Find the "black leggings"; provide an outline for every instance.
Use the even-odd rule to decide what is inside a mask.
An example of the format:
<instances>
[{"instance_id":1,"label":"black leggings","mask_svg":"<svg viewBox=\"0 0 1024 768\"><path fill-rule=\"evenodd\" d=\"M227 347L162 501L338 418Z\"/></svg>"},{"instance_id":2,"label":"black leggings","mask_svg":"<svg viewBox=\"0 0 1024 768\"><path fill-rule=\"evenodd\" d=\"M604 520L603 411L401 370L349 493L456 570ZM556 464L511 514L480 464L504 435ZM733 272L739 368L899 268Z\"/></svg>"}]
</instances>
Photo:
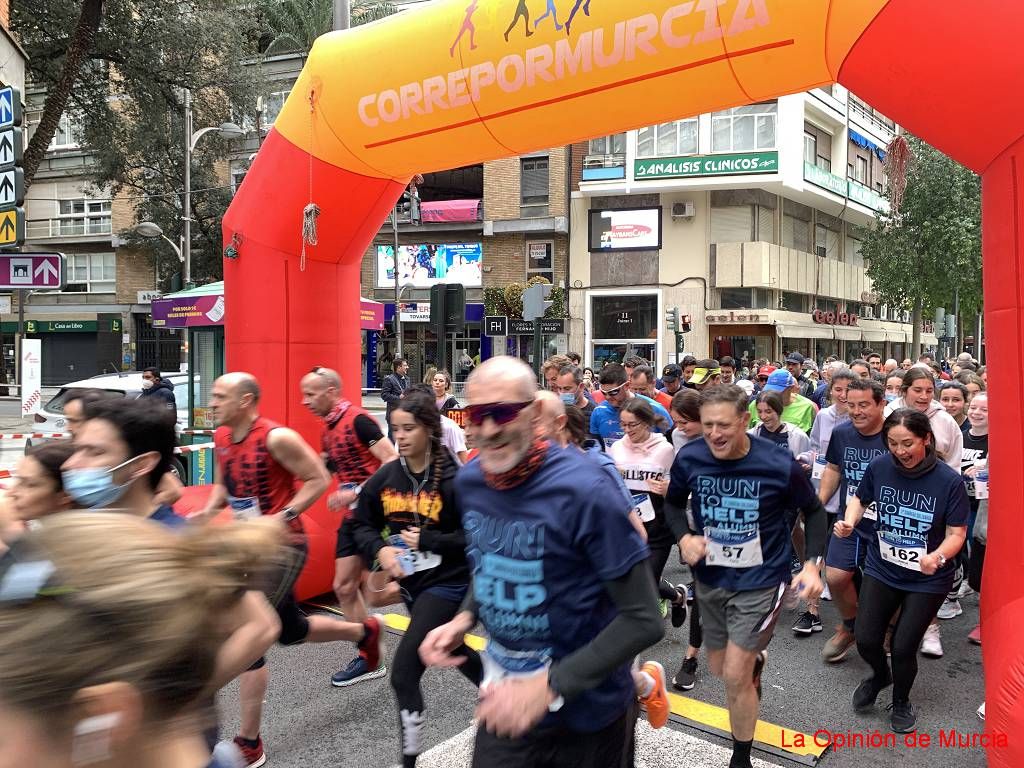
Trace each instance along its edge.
<instances>
[{"instance_id":1,"label":"black leggings","mask_svg":"<svg viewBox=\"0 0 1024 768\"><path fill-rule=\"evenodd\" d=\"M869 575L865 575L861 587L855 633L859 653L872 669L875 681L888 681L891 677L893 684L893 702L907 702L918 670L918 649L925 633L945 598L945 594L937 594L897 590ZM891 620L898 610L900 614L893 631L891 645L891 674L884 647L884 639Z\"/></svg>"},{"instance_id":2,"label":"black leggings","mask_svg":"<svg viewBox=\"0 0 1024 768\"><path fill-rule=\"evenodd\" d=\"M460 610L459 603L426 592L419 595L412 604L410 610L410 623L395 652L391 667L390 682L398 702L403 764L407 766L415 765L415 758L420 753L424 719L423 714L424 706L420 684L425 668L419 656L419 648L425 637L430 631L450 621ZM452 653L458 656L465 656L466 660L458 669L475 685L479 686L482 676L482 667L479 654L463 644Z\"/></svg>"}]
</instances>

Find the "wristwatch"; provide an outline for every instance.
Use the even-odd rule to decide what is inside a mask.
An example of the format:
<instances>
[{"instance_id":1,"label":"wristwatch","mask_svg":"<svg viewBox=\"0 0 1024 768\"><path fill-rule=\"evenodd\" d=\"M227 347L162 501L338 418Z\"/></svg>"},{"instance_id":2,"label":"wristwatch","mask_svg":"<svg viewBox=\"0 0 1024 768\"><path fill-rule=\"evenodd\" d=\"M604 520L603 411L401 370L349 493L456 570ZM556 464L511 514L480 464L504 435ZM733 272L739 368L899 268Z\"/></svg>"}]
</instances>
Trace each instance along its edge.
<instances>
[{"instance_id":1,"label":"wristwatch","mask_svg":"<svg viewBox=\"0 0 1024 768\"><path fill-rule=\"evenodd\" d=\"M935 554L938 559L938 568L941 568L945 566L947 562L947 558L940 552L936 551Z\"/></svg>"},{"instance_id":2,"label":"wristwatch","mask_svg":"<svg viewBox=\"0 0 1024 768\"><path fill-rule=\"evenodd\" d=\"M280 511L285 521L290 522L294 520L301 514L291 506L288 506L281 509Z\"/></svg>"}]
</instances>

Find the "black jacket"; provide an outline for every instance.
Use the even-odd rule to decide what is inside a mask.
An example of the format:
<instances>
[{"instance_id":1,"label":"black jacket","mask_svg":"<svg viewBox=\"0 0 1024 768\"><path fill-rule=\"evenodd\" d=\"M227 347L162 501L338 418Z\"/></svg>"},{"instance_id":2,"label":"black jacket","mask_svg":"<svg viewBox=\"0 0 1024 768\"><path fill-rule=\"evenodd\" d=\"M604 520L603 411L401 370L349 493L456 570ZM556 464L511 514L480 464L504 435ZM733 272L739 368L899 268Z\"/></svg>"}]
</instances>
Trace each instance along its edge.
<instances>
[{"instance_id":1,"label":"black jacket","mask_svg":"<svg viewBox=\"0 0 1024 768\"><path fill-rule=\"evenodd\" d=\"M404 391L409 385L409 381L407 377L392 373L385 378L382 384L381 393L381 397L387 405L386 413L389 414L399 402Z\"/></svg>"},{"instance_id":2,"label":"black jacket","mask_svg":"<svg viewBox=\"0 0 1024 768\"><path fill-rule=\"evenodd\" d=\"M165 379L160 379L152 388L142 390L140 397L148 397L163 401L169 410L177 410L176 400L173 385Z\"/></svg>"}]
</instances>

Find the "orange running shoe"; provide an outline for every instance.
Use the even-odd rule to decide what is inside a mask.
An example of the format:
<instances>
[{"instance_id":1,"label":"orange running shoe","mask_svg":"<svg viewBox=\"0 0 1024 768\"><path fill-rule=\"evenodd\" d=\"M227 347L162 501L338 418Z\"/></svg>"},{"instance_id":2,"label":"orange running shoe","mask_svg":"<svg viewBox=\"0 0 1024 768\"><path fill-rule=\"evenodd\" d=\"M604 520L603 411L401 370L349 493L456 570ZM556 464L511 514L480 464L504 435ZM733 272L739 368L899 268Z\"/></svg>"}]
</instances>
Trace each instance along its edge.
<instances>
[{"instance_id":1,"label":"orange running shoe","mask_svg":"<svg viewBox=\"0 0 1024 768\"><path fill-rule=\"evenodd\" d=\"M649 661L642 664L641 671L647 673L654 681L654 686L649 695L640 699L646 709L649 723L655 729L661 728L667 723L670 712L670 706L667 694L665 673L662 665L655 661Z\"/></svg>"}]
</instances>

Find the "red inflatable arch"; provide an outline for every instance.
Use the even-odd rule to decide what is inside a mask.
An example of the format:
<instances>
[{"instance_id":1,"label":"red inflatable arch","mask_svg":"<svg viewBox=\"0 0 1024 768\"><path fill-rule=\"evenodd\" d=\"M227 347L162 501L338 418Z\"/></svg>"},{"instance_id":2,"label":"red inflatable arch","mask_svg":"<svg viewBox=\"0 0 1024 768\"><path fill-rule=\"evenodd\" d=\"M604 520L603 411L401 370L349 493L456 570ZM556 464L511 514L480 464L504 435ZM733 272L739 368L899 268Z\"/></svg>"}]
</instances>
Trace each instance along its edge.
<instances>
[{"instance_id":1,"label":"red inflatable arch","mask_svg":"<svg viewBox=\"0 0 1024 768\"><path fill-rule=\"evenodd\" d=\"M556 0L567 31L545 23L527 39L517 0L441 0L378 23L321 38L224 219L224 240L238 243L238 258L226 261L228 367L257 374L265 389L263 411L316 441L317 425L299 403L298 380L315 364L331 365L346 373L345 392L359 398L359 274L363 253L412 175L540 149L839 82L921 137L982 175L987 348L998 354L989 381L996 417L992 425L992 521L982 612L989 730L1009 734L1009 746L989 749L991 766L1024 766L1024 650L1017 634L1024 617L1024 581L1016 573L1024 548L1024 528L1016 523L1024 481L1010 459L1024 455L1024 400L1018 379L1024 367L1024 259L1022 194L1024 181L1024 73L1016 46L1024 37L1024 6L1011 0L686 0L650 0L641 4L602 0ZM320 508L308 524L314 556L299 588L307 595L329 588L335 521ZM320 207L318 243L302 252L303 208L312 201Z\"/></svg>"}]
</instances>

